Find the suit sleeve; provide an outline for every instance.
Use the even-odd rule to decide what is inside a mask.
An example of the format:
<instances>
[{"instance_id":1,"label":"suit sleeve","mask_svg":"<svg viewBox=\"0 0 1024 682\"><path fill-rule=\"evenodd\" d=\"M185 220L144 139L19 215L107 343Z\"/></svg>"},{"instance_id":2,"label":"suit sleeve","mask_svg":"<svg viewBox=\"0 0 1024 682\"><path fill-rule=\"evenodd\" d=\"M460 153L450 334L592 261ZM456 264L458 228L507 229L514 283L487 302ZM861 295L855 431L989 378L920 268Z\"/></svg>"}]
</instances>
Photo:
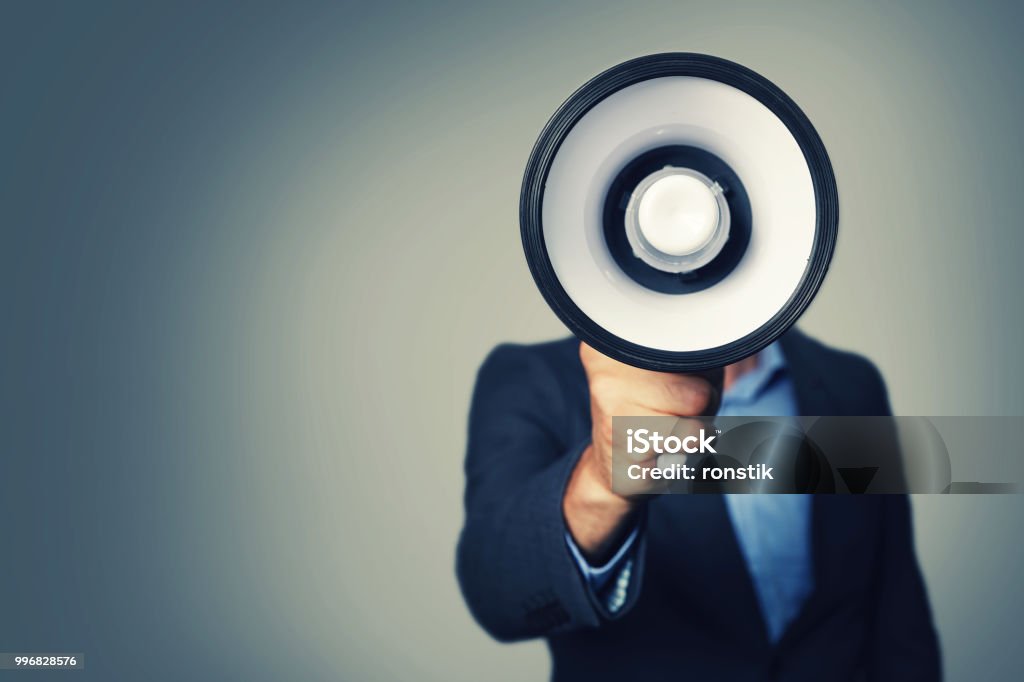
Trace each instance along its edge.
<instances>
[{"instance_id":1,"label":"suit sleeve","mask_svg":"<svg viewBox=\"0 0 1024 682\"><path fill-rule=\"evenodd\" d=\"M882 556L868 662L868 679L872 681L933 682L942 678L939 644L923 579L915 553L909 497L902 495L887 495L884 503L882 543Z\"/></svg>"},{"instance_id":2,"label":"suit sleeve","mask_svg":"<svg viewBox=\"0 0 1024 682\"><path fill-rule=\"evenodd\" d=\"M466 462L465 522L457 550L457 576L467 604L478 623L497 640L506 641L554 635L597 625L609 615L580 572L566 544L566 526L562 513L562 498L571 473L588 442L564 443L565 397L555 374L537 354L523 347L500 346L487 358L479 373L471 405Z\"/></svg>"}]
</instances>

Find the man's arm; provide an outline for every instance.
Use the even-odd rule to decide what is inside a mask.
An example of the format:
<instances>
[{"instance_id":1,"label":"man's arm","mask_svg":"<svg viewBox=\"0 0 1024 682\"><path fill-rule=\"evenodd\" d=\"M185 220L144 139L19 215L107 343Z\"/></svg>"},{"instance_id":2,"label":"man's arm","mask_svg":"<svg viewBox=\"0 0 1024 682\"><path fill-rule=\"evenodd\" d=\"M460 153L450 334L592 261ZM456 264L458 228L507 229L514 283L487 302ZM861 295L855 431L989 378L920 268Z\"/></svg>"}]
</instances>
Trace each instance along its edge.
<instances>
[{"instance_id":1,"label":"man's arm","mask_svg":"<svg viewBox=\"0 0 1024 682\"><path fill-rule=\"evenodd\" d=\"M702 415L717 409L721 388L721 372L709 377L651 372L623 365L582 344L580 358L587 376L592 428L590 437L573 444L563 440L568 421L565 393L557 380L558 370L527 349L505 346L492 353L480 371L471 409L467 460L466 521L458 552L458 572L464 595L479 623L499 640L556 634L624 615L634 603L642 581L645 542L642 532L630 551L628 575L621 577L622 593L610 601L597 595L569 550L566 533L588 563L599 564L612 557L638 523L645 495L655 483L642 481L625 495L612 491L612 416L617 415ZM691 418L684 423L695 431L702 423ZM652 467L654 459L639 464Z\"/></svg>"},{"instance_id":2,"label":"man's arm","mask_svg":"<svg viewBox=\"0 0 1024 682\"><path fill-rule=\"evenodd\" d=\"M495 638L505 641L548 635L600 624L602 608L591 592L565 543L567 527L562 514L562 501L567 484L589 439L576 443L564 443L565 396L552 370L525 348L501 346L490 355L479 372L471 408L466 464L466 518L457 553L457 572L464 596L476 620ZM642 537L637 548L637 562L642 562Z\"/></svg>"}]
</instances>

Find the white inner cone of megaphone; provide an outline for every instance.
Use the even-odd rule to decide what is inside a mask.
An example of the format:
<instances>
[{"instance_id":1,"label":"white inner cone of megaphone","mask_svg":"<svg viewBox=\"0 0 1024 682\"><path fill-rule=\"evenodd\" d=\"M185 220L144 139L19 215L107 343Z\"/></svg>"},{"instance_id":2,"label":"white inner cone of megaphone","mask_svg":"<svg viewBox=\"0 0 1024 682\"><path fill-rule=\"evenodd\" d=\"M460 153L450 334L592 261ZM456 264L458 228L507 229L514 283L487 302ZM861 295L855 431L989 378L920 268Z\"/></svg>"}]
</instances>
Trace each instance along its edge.
<instances>
[{"instance_id":1,"label":"white inner cone of megaphone","mask_svg":"<svg viewBox=\"0 0 1024 682\"><path fill-rule=\"evenodd\" d=\"M759 329L785 306L801 282L813 249L816 229L816 205L811 175L800 146L785 124L770 109L748 93L720 82L696 77L664 77L644 81L615 92L594 106L575 124L561 144L549 170L542 201L542 225L547 254L561 286L577 306L599 326L618 337L645 347L678 352L708 350L732 343ZM728 275L707 289L681 294L667 294L645 288L621 270L613 258L604 235L603 210L608 191L621 169L646 151L673 144L692 145L711 152L728 164L743 183L751 207L751 236L743 258Z\"/></svg>"},{"instance_id":2,"label":"white inner cone of megaphone","mask_svg":"<svg viewBox=\"0 0 1024 682\"><path fill-rule=\"evenodd\" d=\"M708 244L717 230L720 217L716 199L710 187L693 177L681 174L674 174L656 179L640 198L638 209L638 226L643 236L658 250L671 256L692 255Z\"/></svg>"},{"instance_id":3,"label":"white inner cone of megaphone","mask_svg":"<svg viewBox=\"0 0 1024 682\"><path fill-rule=\"evenodd\" d=\"M694 271L713 261L728 240L730 217L729 208L722 189L716 182L695 170L670 166L653 173L639 183L631 196L625 212L625 227L628 240L635 256L654 268L667 272L678 273Z\"/></svg>"}]
</instances>

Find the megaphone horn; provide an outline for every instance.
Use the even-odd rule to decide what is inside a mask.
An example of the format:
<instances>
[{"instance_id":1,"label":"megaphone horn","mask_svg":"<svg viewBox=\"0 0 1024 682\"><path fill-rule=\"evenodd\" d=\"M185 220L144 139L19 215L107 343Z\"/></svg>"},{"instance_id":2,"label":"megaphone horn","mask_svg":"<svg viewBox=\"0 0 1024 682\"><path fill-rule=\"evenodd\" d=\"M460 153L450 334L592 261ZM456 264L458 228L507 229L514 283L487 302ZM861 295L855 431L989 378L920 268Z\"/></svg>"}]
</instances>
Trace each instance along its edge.
<instances>
[{"instance_id":1,"label":"megaphone horn","mask_svg":"<svg viewBox=\"0 0 1024 682\"><path fill-rule=\"evenodd\" d=\"M668 53L641 57L611 68L586 83L566 100L544 127L527 163L520 201L521 236L531 272L547 303L574 334L601 352L637 367L666 372L695 372L723 366L757 353L782 335L806 309L820 287L833 253L838 228L838 200L833 170L822 141L800 108L774 84L746 67L712 56L688 53Z\"/></svg>"}]
</instances>

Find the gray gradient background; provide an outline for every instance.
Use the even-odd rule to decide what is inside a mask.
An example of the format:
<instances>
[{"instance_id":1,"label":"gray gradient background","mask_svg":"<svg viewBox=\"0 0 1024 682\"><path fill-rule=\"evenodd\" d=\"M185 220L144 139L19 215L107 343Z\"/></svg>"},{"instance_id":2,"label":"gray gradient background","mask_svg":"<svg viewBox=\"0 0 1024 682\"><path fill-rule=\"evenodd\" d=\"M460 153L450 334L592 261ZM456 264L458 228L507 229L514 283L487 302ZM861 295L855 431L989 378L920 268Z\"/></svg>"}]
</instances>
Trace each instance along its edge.
<instances>
[{"instance_id":1,"label":"gray gradient background","mask_svg":"<svg viewBox=\"0 0 1024 682\"><path fill-rule=\"evenodd\" d=\"M453 574L453 551L460 522L464 420L475 369L490 347L503 340L535 341L565 334L534 288L520 250L516 211L521 172L537 132L564 97L597 71L636 55L667 50L704 51L745 63L775 81L805 109L832 154L841 195L842 224L834 268L801 326L828 342L866 353L881 366L900 414L1023 414L1022 252L1021 15L1011 4L526 2L491 7L475 3L198 5L7 3L0 4L0 295L3 326L0 341L0 649L85 651L88 670L58 679L540 679L549 671L542 644L497 645L475 626L461 601ZM1019 672L1022 497L916 498L917 540L944 644L949 679L1007 679Z\"/></svg>"}]
</instances>

